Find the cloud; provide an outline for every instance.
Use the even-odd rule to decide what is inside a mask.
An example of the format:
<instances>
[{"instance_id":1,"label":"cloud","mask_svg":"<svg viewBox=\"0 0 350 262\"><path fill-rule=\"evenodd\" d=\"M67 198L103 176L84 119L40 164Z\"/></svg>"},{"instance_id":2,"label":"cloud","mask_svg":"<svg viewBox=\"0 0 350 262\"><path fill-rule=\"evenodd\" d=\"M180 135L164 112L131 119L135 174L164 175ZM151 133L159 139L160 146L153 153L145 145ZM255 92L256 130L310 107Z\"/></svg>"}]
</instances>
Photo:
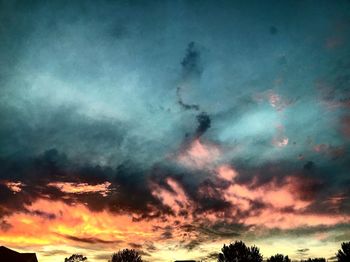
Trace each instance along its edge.
<instances>
[{"instance_id":1,"label":"cloud","mask_svg":"<svg viewBox=\"0 0 350 262\"><path fill-rule=\"evenodd\" d=\"M203 260L207 260L205 259L210 260L216 260L218 258L219 254L219 252L212 252L207 255L208 256L203 257Z\"/></svg>"},{"instance_id":2,"label":"cloud","mask_svg":"<svg viewBox=\"0 0 350 262\"><path fill-rule=\"evenodd\" d=\"M20 182L6 182L5 184L9 189L15 193L17 193L21 191L23 186L24 185Z\"/></svg>"},{"instance_id":3,"label":"cloud","mask_svg":"<svg viewBox=\"0 0 350 262\"><path fill-rule=\"evenodd\" d=\"M198 122L198 126L196 130L196 137L200 137L201 136L209 129L211 125L211 121L209 116L204 112L203 112L196 116Z\"/></svg>"},{"instance_id":4,"label":"cloud","mask_svg":"<svg viewBox=\"0 0 350 262\"><path fill-rule=\"evenodd\" d=\"M50 187L55 187L65 193L81 194L88 193L98 193L105 197L109 194L110 190L109 188L111 184L110 182L105 182L101 184L94 185L90 185L87 183L80 183L60 182L52 182L46 185Z\"/></svg>"},{"instance_id":5,"label":"cloud","mask_svg":"<svg viewBox=\"0 0 350 262\"><path fill-rule=\"evenodd\" d=\"M196 46L195 42L190 42L187 47L186 54L181 63L183 70L184 78L185 78L191 75L200 75L202 71L200 64L200 53Z\"/></svg>"},{"instance_id":6,"label":"cloud","mask_svg":"<svg viewBox=\"0 0 350 262\"><path fill-rule=\"evenodd\" d=\"M117 243L122 242L117 240L109 241L97 238L89 237L77 237L75 236L63 235L63 237L69 240L90 244L106 244Z\"/></svg>"},{"instance_id":7,"label":"cloud","mask_svg":"<svg viewBox=\"0 0 350 262\"><path fill-rule=\"evenodd\" d=\"M143 245L142 244L134 243L128 243L131 248L136 249L142 249Z\"/></svg>"},{"instance_id":8,"label":"cloud","mask_svg":"<svg viewBox=\"0 0 350 262\"><path fill-rule=\"evenodd\" d=\"M0 225L0 230L5 232L11 228L13 226L5 220L1 220Z\"/></svg>"},{"instance_id":9,"label":"cloud","mask_svg":"<svg viewBox=\"0 0 350 262\"><path fill-rule=\"evenodd\" d=\"M42 251L41 252L43 256L45 256L52 257L50 256L59 255L66 255L70 254L66 251L64 250L60 250L56 249L58 250Z\"/></svg>"},{"instance_id":10,"label":"cloud","mask_svg":"<svg viewBox=\"0 0 350 262\"><path fill-rule=\"evenodd\" d=\"M199 139L195 139L188 145L186 145L183 151L180 151L180 153L177 157L177 161L179 164L189 168L201 169L205 169L206 167L211 165L215 163L219 159L221 152L219 148L215 144L205 143Z\"/></svg>"},{"instance_id":11,"label":"cloud","mask_svg":"<svg viewBox=\"0 0 350 262\"><path fill-rule=\"evenodd\" d=\"M0 6L1 27L0 64L1 93L0 100L0 238L1 242L14 247L29 245L48 252L53 249L44 259L61 259L64 254L53 252L70 246L88 250L92 257L100 255L94 248L104 248L112 253L118 248L127 246L142 247L157 262L164 253L170 261L172 253L199 258L203 252L216 254L223 242L237 238L261 243L263 247L272 241L284 252L287 245L291 254L301 247L293 239L313 243L310 255L318 251L316 246L326 249L347 236L350 211L349 170L349 93L348 21L338 17L346 17L344 5L339 3L316 6L312 14L307 4L290 2L273 5L279 13L271 12L271 5L225 1L214 4L210 2L167 2L133 3L104 1L97 5L89 1L63 4L59 1L25 3L1 1Z\"/></svg>"},{"instance_id":12,"label":"cloud","mask_svg":"<svg viewBox=\"0 0 350 262\"><path fill-rule=\"evenodd\" d=\"M184 102L181 96L181 92L182 88L181 87L177 87L176 93L178 98L178 103L183 109L188 110L192 110L199 111L200 109L199 105L193 104L188 104Z\"/></svg>"},{"instance_id":13,"label":"cloud","mask_svg":"<svg viewBox=\"0 0 350 262\"><path fill-rule=\"evenodd\" d=\"M109 261L107 260L111 259L112 255L111 253L107 253L103 254L95 255L94 258L98 260L105 260Z\"/></svg>"},{"instance_id":14,"label":"cloud","mask_svg":"<svg viewBox=\"0 0 350 262\"><path fill-rule=\"evenodd\" d=\"M306 255L310 249L308 248L301 248L303 249L298 249L297 252L298 253L302 255Z\"/></svg>"},{"instance_id":15,"label":"cloud","mask_svg":"<svg viewBox=\"0 0 350 262\"><path fill-rule=\"evenodd\" d=\"M182 97L182 92L184 92L188 89L192 79L197 79L202 74L202 69L200 63L200 53L196 46L194 42L190 42L188 45L185 56L181 62L182 68L182 75L180 84L177 88L176 92L178 100L178 104L185 110L191 110L198 111L200 110L200 106L196 104L189 104L185 102Z\"/></svg>"},{"instance_id":16,"label":"cloud","mask_svg":"<svg viewBox=\"0 0 350 262\"><path fill-rule=\"evenodd\" d=\"M182 187L177 181L167 177L166 181L165 181L170 190L168 190L156 184L153 185L152 195L160 200L163 204L164 205L170 208L174 213L174 214L179 215L184 214L190 211L191 206L193 206L193 205L190 200L187 196L186 193Z\"/></svg>"},{"instance_id":17,"label":"cloud","mask_svg":"<svg viewBox=\"0 0 350 262\"><path fill-rule=\"evenodd\" d=\"M350 116L348 116L344 117L341 121L341 130L345 137L349 138L350 136Z\"/></svg>"}]
</instances>

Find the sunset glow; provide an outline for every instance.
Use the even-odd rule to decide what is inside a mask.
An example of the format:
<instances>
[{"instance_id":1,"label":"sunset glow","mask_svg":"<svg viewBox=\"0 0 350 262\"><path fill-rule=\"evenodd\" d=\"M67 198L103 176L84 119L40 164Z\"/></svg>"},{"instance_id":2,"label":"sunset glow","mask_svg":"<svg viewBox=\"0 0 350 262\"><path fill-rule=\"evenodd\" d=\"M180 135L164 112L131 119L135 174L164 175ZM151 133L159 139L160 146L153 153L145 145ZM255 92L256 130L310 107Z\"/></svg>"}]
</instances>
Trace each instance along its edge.
<instances>
[{"instance_id":1,"label":"sunset glow","mask_svg":"<svg viewBox=\"0 0 350 262\"><path fill-rule=\"evenodd\" d=\"M350 241L350 46L350 2L346 0L330 1L209 1L166 0L162 1L40 1L7 0L0 2L0 245L24 253L36 253L39 262L62 262L73 254L83 254L89 261L107 262L113 253L126 248L136 250L147 262L172 262L179 260L217 262L223 245L241 240L249 246L256 245L265 259L280 252L295 261L321 256L331 262L337 261L335 255L343 242Z\"/></svg>"}]
</instances>

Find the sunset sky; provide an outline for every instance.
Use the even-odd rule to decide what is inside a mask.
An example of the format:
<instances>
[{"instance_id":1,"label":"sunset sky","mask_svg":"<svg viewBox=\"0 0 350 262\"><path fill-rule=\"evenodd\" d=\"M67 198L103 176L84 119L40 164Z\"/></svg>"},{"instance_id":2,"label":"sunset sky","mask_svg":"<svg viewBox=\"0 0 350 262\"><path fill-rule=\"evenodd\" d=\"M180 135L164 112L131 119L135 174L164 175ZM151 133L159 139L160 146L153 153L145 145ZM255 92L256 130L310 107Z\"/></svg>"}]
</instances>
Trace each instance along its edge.
<instances>
[{"instance_id":1,"label":"sunset sky","mask_svg":"<svg viewBox=\"0 0 350 262\"><path fill-rule=\"evenodd\" d=\"M257 244L265 258L276 253L282 253L294 259L317 257L333 258L342 241L350 240L350 1L175 1L24 1L2 0L0 7L0 244L21 252L36 252L40 262L62 262L73 253L82 253L91 261L106 262L112 253L124 248L138 249L146 261L167 262L182 259L213 261L223 245L240 239L249 245Z\"/></svg>"}]
</instances>

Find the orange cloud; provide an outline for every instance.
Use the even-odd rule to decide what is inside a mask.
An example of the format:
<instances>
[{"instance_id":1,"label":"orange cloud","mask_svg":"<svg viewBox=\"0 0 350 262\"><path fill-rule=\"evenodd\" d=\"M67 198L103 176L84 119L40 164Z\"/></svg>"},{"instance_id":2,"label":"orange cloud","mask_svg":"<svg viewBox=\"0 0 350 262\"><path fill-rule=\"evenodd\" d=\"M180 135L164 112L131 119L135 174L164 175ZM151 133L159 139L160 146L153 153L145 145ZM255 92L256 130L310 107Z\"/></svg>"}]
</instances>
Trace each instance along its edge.
<instances>
[{"instance_id":1,"label":"orange cloud","mask_svg":"<svg viewBox=\"0 0 350 262\"><path fill-rule=\"evenodd\" d=\"M77 250L85 254L94 261L92 255L96 254L100 251L112 253L122 248L126 248L132 243L141 244L145 248L152 242L152 261L161 261L170 260L170 257L176 257L176 252L182 252L177 243L183 242L184 232L181 226L174 227L174 225L185 224L191 223L192 219L185 219L181 217L173 216L158 219L135 221L132 215L126 214L116 214L108 211L92 212L84 204L76 204L70 205L60 201L52 201L45 199L40 199L30 205L26 205L27 212L17 212L4 218L11 223L11 227L5 232L0 231L0 241L3 245L20 250L24 247L28 249L37 251L42 250L38 253L39 257L39 261L62 261L66 254L53 254L47 257L45 254L60 247L69 252L77 252ZM175 181L168 180L168 184L178 195L173 202L165 200L165 203L177 205L181 201L187 201L183 191ZM186 232L186 240L189 241L196 238L199 232ZM47 216L40 216L38 211L53 215L54 219L48 219ZM164 232L168 229L172 237L166 238ZM173 247L173 251L169 251L169 247ZM188 208L188 202L183 206Z\"/></svg>"},{"instance_id":2,"label":"orange cloud","mask_svg":"<svg viewBox=\"0 0 350 262\"><path fill-rule=\"evenodd\" d=\"M31 247L36 251L43 247L51 247L64 246L68 251L70 246L76 249L86 250L92 255L100 249L111 253L121 248L128 247L129 243L145 243L149 242L156 243L157 249L152 253L152 257L163 257L158 261L164 261L168 258L176 257L175 253L169 251L169 247L175 247L176 253L187 249L183 247L179 247L179 243L187 243L194 239L199 239L200 232L195 230L196 226L207 223L207 227L220 221L240 223L250 226L270 228L290 229L304 226L331 225L350 222L349 216L331 215L303 214L303 208L310 202L301 200L292 193L296 186L295 178L287 178L284 184L280 186L273 182L260 188L252 188L244 185L232 184L224 193L225 198L241 210L249 210L251 201L259 198L270 205L263 209L251 212L249 217L240 218L233 210L231 214L216 212L207 212L198 217L193 216L195 207L183 188L176 180L169 178L165 181L170 189L166 189L155 186L152 193L165 205L170 207L174 212L174 216L169 215L158 219L144 220L134 220L132 215L112 213L106 210L98 212L91 211L83 204L69 204L59 201L51 201L43 198L25 207L27 212L17 212L4 218L13 225L5 232L0 232L0 242L4 245L14 248L20 248L24 246ZM298 210L293 213L283 212L282 208L293 204ZM164 237L164 229L170 230L171 237L169 239ZM39 215L44 212L51 215L52 219ZM180 212L184 210L189 213L185 218ZM229 167L225 165L225 172L233 172ZM208 238L204 238L203 246L207 244ZM188 230L188 225L194 226L193 230ZM56 255L52 255L47 261L51 261ZM45 257L39 257L40 261L45 261Z\"/></svg>"},{"instance_id":3,"label":"orange cloud","mask_svg":"<svg viewBox=\"0 0 350 262\"><path fill-rule=\"evenodd\" d=\"M9 181L4 183L9 189L15 193L17 193L21 191L23 186L26 186L21 182L13 182Z\"/></svg>"},{"instance_id":4,"label":"orange cloud","mask_svg":"<svg viewBox=\"0 0 350 262\"><path fill-rule=\"evenodd\" d=\"M112 247L125 246L125 243L142 241L146 239L152 240L158 236L153 231L152 223L140 221L135 223L130 215L117 215L106 211L98 212L92 212L86 206L81 204L69 205L59 201L52 201L41 199L28 206L27 204L26 209L30 212L20 213L15 213L5 218L10 222L12 226L5 234L0 232L0 241L3 245L14 247L33 246L56 245L68 245L89 248L95 248L102 245L107 247ZM37 214L37 210L53 215L55 219L48 219Z\"/></svg>"},{"instance_id":5,"label":"orange cloud","mask_svg":"<svg viewBox=\"0 0 350 262\"><path fill-rule=\"evenodd\" d=\"M49 183L47 186L55 187L62 191L62 192L67 193L81 194L86 193L99 193L103 196L107 196L109 192L110 193L111 189L109 188L111 184L110 182L105 182L101 184L93 185L91 185L87 183L82 183L62 182L52 182L54 183Z\"/></svg>"}]
</instances>

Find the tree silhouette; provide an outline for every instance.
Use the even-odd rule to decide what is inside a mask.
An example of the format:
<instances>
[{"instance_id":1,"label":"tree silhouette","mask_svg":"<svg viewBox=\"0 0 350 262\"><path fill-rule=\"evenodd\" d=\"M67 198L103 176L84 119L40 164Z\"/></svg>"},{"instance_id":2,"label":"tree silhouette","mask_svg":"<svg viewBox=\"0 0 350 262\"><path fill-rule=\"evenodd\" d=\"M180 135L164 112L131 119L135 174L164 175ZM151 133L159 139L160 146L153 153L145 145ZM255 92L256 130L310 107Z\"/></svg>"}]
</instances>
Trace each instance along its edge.
<instances>
[{"instance_id":1,"label":"tree silhouette","mask_svg":"<svg viewBox=\"0 0 350 262\"><path fill-rule=\"evenodd\" d=\"M87 260L87 258L80 254L75 254L71 255L69 258L65 258L65 262L82 262Z\"/></svg>"},{"instance_id":2,"label":"tree silhouette","mask_svg":"<svg viewBox=\"0 0 350 262\"><path fill-rule=\"evenodd\" d=\"M336 255L338 262L346 262L350 261L350 242L344 242L341 244L341 248Z\"/></svg>"},{"instance_id":3,"label":"tree silhouette","mask_svg":"<svg viewBox=\"0 0 350 262\"><path fill-rule=\"evenodd\" d=\"M271 256L268 260L267 258L267 262L291 262L291 258L290 260L288 256L285 256L281 254L277 254L273 256Z\"/></svg>"},{"instance_id":4,"label":"tree silhouette","mask_svg":"<svg viewBox=\"0 0 350 262\"><path fill-rule=\"evenodd\" d=\"M262 262L263 258L259 250L260 249L255 246L249 247L246 246L244 242L240 241L235 241L232 245L232 243L228 245L229 246L224 245L219 254L218 258L218 262Z\"/></svg>"},{"instance_id":5,"label":"tree silhouette","mask_svg":"<svg viewBox=\"0 0 350 262\"><path fill-rule=\"evenodd\" d=\"M300 262L326 262L326 259L324 258L308 258L307 260L303 260Z\"/></svg>"},{"instance_id":6,"label":"tree silhouette","mask_svg":"<svg viewBox=\"0 0 350 262\"><path fill-rule=\"evenodd\" d=\"M132 249L125 249L113 254L112 258L110 262L142 262L142 258L141 257L137 251Z\"/></svg>"}]
</instances>

